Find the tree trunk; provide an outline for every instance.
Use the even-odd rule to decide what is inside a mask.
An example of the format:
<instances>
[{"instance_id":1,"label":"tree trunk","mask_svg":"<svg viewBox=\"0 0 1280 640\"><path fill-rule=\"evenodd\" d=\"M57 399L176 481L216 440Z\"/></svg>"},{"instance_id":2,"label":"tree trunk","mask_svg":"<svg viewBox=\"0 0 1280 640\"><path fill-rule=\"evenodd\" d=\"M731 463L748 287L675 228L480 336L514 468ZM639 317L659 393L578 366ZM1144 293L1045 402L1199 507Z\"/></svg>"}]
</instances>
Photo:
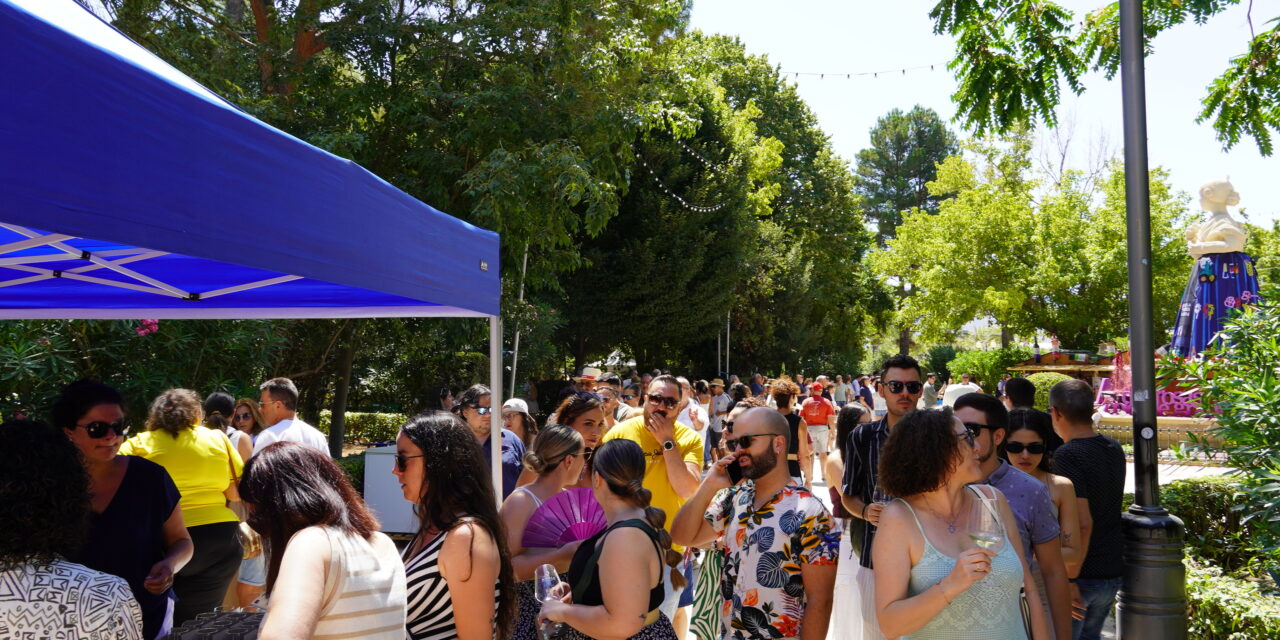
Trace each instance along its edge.
<instances>
[{"instance_id":1,"label":"tree trunk","mask_svg":"<svg viewBox=\"0 0 1280 640\"><path fill-rule=\"evenodd\" d=\"M342 455L345 432L345 415L347 404L355 350L355 336L356 321L347 325L343 332L342 345L339 355L337 384L331 410L331 417L329 435L329 444L331 456L339 459Z\"/></svg>"},{"instance_id":2,"label":"tree trunk","mask_svg":"<svg viewBox=\"0 0 1280 640\"><path fill-rule=\"evenodd\" d=\"M1002 326L1001 329L1001 349L1008 349L1012 341L1012 334L1006 327Z\"/></svg>"},{"instance_id":3,"label":"tree trunk","mask_svg":"<svg viewBox=\"0 0 1280 640\"><path fill-rule=\"evenodd\" d=\"M900 331L898 342L899 354L908 355L911 343L911 331L909 327L903 327Z\"/></svg>"}]
</instances>

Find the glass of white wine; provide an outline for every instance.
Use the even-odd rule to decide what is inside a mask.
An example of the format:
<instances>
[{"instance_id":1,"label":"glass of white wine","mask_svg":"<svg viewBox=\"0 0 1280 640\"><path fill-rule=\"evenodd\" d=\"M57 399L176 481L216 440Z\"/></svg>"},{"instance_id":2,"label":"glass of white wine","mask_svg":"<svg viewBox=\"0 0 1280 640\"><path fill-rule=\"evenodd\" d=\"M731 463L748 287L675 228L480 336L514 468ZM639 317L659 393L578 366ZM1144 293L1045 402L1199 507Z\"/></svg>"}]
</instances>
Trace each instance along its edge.
<instances>
[{"instance_id":1,"label":"glass of white wine","mask_svg":"<svg viewBox=\"0 0 1280 640\"><path fill-rule=\"evenodd\" d=\"M560 582L560 576L554 565L548 564L543 564L536 569L534 585L535 589L535 597L539 603L558 599L554 594L554 589ZM539 639L544 640L549 640L560 630L560 624L542 620L538 626Z\"/></svg>"},{"instance_id":2,"label":"glass of white wine","mask_svg":"<svg viewBox=\"0 0 1280 640\"><path fill-rule=\"evenodd\" d=\"M997 505L994 499L979 495L972 503L969 524L969 538L979 547L997 553L1001 550L1006 540L1004 529L998 517Z\"/></svg>"}]
</instances>

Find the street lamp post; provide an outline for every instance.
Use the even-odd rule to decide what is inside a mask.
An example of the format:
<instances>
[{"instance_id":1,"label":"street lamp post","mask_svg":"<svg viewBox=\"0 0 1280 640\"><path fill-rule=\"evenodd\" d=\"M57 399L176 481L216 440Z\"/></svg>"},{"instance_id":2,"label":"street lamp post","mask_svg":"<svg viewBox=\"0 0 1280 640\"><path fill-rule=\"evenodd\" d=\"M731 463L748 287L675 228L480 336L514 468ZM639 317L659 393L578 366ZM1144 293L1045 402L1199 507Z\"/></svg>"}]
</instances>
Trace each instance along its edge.
<instances>
[{"instance_id":1,"label":"street lamp post","mask_svg":"<svg viewBox=\"0 0 1280 640\"><path fill-rule=\"evenodd\" d=\"M1156 409L1154 365L1149 191L1145 97L1143 10L1141 0L1120 0L1120 32L1129 281L1130 341L1134 443L1135 501L1123 518L1124 548L1123 584L1118 597L1118 630L1121 638L1181 640L1186 638L1185 570L1183 564L1183 523L1159 506L1156 448Z\"/></svg>"}]
</instances>

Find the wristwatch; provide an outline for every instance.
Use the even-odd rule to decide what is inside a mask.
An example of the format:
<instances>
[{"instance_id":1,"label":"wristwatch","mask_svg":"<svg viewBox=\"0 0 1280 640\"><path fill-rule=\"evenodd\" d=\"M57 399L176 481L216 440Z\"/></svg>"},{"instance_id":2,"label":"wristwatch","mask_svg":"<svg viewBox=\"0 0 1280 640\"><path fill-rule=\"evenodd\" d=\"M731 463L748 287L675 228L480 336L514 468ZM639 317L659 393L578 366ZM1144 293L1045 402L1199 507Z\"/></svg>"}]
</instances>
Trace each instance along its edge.
<instances>
[{"instance_id":1,"label":"wristwatch","mask_svg":"<svg viewBox=\"0 0 1280 640\"><path fill-rule=\"evenodd\" d=\"M668 440L663 442L662 446L664 451L669 451L675 449L675 444L673 440Z\"/></svg>"}]
</instances>

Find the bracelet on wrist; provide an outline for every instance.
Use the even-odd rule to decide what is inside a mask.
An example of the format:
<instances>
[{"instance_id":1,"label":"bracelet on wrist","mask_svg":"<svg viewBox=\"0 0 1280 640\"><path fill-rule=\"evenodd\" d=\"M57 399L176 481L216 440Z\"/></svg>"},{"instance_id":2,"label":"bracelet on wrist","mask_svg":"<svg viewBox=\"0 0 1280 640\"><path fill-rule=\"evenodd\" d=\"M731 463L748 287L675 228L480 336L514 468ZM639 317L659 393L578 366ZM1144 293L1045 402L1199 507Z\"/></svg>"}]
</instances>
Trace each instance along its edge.
<instances>
[{"instance_id":1,"label":"bracelet on wrist","mask_svg":"<svg viewBox=\"0 0 1280 640\"><path fill-rule=\"evenodd\" d=\"M936 582L934 586L938 587L939 591L944 598L948 605L950 605L952 601L946 594L945 589L942 585L942 578Z\"/></svg>"},{"instance_id":2,"label":"bracelet on wrist","mask_svg":"<svg viewBox=\"0 0 1280 640\"><path fill-rule=\"evenodd\" d=\"M870 503L864 503L864 507L862 508L860 516L864 521L866 520L866 516L865 516L868 506L870 506Z\"/></svg>"}]
</instances>

